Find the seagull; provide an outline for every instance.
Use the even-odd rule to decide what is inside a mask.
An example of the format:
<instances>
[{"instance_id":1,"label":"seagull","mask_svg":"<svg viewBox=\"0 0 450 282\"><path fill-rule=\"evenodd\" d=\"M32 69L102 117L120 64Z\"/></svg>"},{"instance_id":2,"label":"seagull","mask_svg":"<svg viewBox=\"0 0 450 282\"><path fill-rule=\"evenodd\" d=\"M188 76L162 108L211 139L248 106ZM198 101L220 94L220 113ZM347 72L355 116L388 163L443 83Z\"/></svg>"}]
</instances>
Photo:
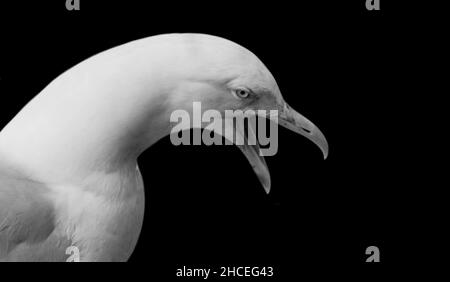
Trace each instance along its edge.
<instances>
[{"instance_id":1,"label":"seagull","mask_svg":"<svg viewBox=\"0 0 450 282\"><path fill-rule=\"evenodd\" d=\"M127 261L134 250L142 227L145 203L143 180L137 162L138 156L159 140L171 133L170 114L179 109L192 110L192 102L201 101L203 110L214 109L218 111L254 109L279 110L278 123L314 142L322 151L325 159L328 153L327 141L317 126L290 107L284 100L275 79L263 63L249 50L229 40L212 35L187 33L157 35L133 41L107 50L89 58L66 71L50 83L19 112L0 132L0 261L68 261L72 257L74 261ZM270 176L264 157L259 154L259 145L243 144L240 148L249 161L266 191L270 191Z\"/></svg>"}]
</instances>

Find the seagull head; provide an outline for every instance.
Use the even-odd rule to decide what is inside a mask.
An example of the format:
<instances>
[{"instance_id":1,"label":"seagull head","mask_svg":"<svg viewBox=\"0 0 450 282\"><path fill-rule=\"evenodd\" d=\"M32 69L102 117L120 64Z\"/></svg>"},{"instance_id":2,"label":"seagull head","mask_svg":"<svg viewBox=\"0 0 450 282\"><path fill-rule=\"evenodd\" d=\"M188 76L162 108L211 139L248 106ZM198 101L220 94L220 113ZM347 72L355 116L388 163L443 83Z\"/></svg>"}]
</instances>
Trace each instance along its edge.
<instances>
[{"instance_id":1,"label":"seagull head","mask_svg":"<svg viewBox=\"0 0 450 282\"><path fill-rule=\"evenodd\" d=\"M320 148L325 158L328 154L328 145L324 136L317 126L289 106L282 96L275 79L266 66L251 52L238 44L222 38L208 35L190 34L184 35L183 44L187 60L180 60L183 76L173 96L173 102L179 107L187 109L192 108L192 102L201 102L201 111L212 109L221 112L223 117L226 110L239 110L244 111L251 110L257 114L262 112L267 113L271 110L278 110L278 124L309 139ZM267 193L270 191L270 174L263 156L260 152L259 144L251 145L244 141L244 145L238 146L247 158ZM270 117L266 113L264 117Z\"/></svg>"}]
</instances>

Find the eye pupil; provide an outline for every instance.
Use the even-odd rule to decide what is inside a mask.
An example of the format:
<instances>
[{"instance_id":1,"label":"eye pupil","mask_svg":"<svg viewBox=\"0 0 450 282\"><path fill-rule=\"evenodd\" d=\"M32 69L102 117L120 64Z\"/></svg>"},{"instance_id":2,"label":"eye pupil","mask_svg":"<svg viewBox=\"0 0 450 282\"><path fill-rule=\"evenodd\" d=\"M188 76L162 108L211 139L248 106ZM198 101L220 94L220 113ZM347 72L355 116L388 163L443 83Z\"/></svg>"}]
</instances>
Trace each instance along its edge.
<instances>
[{"instance_id":1,"label":"eye pupil","mask_svg":"<svg viewBox=\"0 0 450 282\"><path fill-rule=\"evenodd\" d=\"M245 90L239 89L241 90L237 90L239 91L237 92L239 96L244 97L248 96L248 92Z\"/></svg>"}]
</instances>

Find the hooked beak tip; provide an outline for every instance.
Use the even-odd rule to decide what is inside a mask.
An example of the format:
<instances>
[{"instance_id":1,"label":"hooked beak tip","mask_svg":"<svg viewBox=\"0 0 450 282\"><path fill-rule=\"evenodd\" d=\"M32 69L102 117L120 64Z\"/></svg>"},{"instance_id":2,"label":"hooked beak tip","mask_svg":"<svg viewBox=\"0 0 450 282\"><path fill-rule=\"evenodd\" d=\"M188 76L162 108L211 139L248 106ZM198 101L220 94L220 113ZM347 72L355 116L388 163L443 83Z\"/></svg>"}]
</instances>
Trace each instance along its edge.
<instances>
[{"instance_id":1,"label":"hooked beak tip","mask_svg":"<svg viewBox=\"0 0 450 282\"><path fill-rule=\"evenodd\" d=\"M328 146L324 151L323 149L323 155L325 161L328 157Z\"/></svg>"},{"instance_id":2,"label":"hooked beak tip","mask_svg":"<svg viewBox=\"0 0 450 282\"><path fill-rule=\"evenodd\" d=\"M322 133L318 128L315 129L319 132L317 132L317 136L314 136L312 139L313 141L321 150L322 151L324 160L326 160L327 159L329 150L328 143L325 137Z\"/></svg>"},{"instance_id":3,"label":"hooked beak tip","mask_svg":"<svg viewBox=\"0 0 450 282\"><path fill-rule=\"evenodd\" d=\"M263 187L267 195L268 193L269 195L271 188L270 184L266 184L264 185L263 183Z\"/></svg>"},{"instance_id":4,"label":"hooked beak tip","mask_svg":"<svg viewBox=\"0 0 450 282\"><path fill-rule=\"evenodd\" d=\"M321 131L316 127L315 127L313 132L310 133L310 137L307 138L309 139L319 147L322 152L324 160L326 160L327 159L329 150L328 143L325 137Z\"/></svg>"},{"instance_id":5,"label":"hooked beak tip","mask_svg":"<svg viewBox=\"0 0 450 282\"><path fill-rule=\"evenodd\" d=\"M317 126L316 126L306 118L294 110L285 103L283 111L280 117L280 124L288 129L289 129L304 136L318 146L321 150L323 154L324 160L328 158L328 143L324 135Z\"/></svg>"}]
</instances>

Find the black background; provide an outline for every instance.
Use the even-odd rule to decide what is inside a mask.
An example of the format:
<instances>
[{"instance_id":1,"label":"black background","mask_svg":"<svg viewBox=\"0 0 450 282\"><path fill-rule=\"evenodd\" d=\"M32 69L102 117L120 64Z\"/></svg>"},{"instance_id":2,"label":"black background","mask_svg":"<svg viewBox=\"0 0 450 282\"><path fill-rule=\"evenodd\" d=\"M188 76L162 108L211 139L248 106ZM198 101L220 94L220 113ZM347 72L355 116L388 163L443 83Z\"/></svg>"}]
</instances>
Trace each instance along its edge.
<instances>
[{"instance_id":1,"label":"black background","mask_svg":"<svg viewBox=\"0 0 450 282\"><path fill-rule=\"evenodd\" d=\"M398 169L410 165L402 139L404 134L402 109L403 93L398 91L397 42L402 37L402 30L393 19L388 1L382 1L382 11L366 11L364 1L335 1L293 4L284 4L280 2L244 4L239 1L176 3L139 2L81 1L81 11L67 11L62 1L38 1L13 5L0 4L1 20L0 71L0 128L4 126L27 102L57 76L75 64L99 52L132 40L162 33L177 32L197 32L218 35L236 42L254 52L273 73L287 102L319 127L327 138L330 147L329 158L324 161L319 149L306 139L283 128L279 129L279 153L275 156L266 158L272 177L272 192L267 196L248 163L236 146L173 147L167 136L147 151L138 159L146 188L146 209L143 229L137 246L130 260L133 265L113 267L103 266L99 270L107 277L128 271L168 280L176 279L175 272L178 267L261 266L275 266L275 276L271 281L280 281L292 276L299 278L306 272L318 268L317 276L326 274L328 269L377 271L405 260L406 242L399 231L408 218L405 208L405 171ZM382 261L377 265L365 263L365 248L372 245L379 246Z\"/></svg>"}]
</instances>

